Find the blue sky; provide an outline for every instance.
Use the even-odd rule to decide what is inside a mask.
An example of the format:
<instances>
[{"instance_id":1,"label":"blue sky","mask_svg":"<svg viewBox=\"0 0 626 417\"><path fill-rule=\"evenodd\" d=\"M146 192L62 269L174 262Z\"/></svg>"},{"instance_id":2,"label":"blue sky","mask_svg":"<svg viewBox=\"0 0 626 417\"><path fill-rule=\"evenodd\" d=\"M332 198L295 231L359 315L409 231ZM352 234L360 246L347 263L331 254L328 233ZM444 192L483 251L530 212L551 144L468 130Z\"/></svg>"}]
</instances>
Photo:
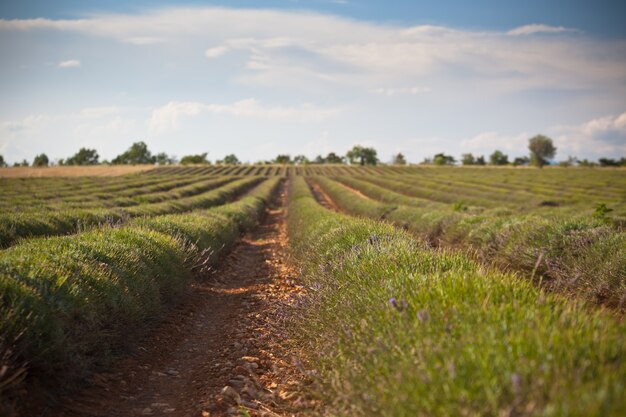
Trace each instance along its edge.
<instances>
[{"instance_id":1,"label":"blue sky","mask_svg":"<svg viewBox=\"0 0 626 417\"><path fill-rule=\"evenodd\" d=\"M25 1L0 3L0 153L9 161L29 159L43 151L53 158L67 157L82 146L95 147L104 158L112 158L137 140L145 140L153 151L181 155L208 151L212 160L232 152L249 161L268 159L279 153L315 155L332 151L343 152L358 143L376 147L383 161L402 151L413 163L437 152L487 154L498 148L514 157L526 153L527 138L540 132L555 138L558 159L626 156L626 26L619 21L626 13L626 3L611 1L442 2L432 1L265 1L188 2L184 5L162 2L82 1Z\"/></svg>"}]
</instances>

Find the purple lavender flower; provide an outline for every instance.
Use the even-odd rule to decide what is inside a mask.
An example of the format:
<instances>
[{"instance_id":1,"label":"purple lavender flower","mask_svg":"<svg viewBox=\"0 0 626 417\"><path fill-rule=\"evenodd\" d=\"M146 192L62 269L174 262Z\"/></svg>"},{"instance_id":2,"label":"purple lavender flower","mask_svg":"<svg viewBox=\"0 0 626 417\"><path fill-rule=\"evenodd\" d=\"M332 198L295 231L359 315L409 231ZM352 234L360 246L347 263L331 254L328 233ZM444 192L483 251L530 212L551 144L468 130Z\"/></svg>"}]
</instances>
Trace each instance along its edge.
<instances>
[{"instance_id":1,"label":"purple lavender flower","mask_svg":"<svg viewBox=\"0 0 626 417\"><path fill-rule=\"evenodd\" d=\"M396 300L396 298L392 296L389 300L390 305L398 311L401 312L407 308L408 308L408 303L404 300Z\"/></svg>"}]
</instances>

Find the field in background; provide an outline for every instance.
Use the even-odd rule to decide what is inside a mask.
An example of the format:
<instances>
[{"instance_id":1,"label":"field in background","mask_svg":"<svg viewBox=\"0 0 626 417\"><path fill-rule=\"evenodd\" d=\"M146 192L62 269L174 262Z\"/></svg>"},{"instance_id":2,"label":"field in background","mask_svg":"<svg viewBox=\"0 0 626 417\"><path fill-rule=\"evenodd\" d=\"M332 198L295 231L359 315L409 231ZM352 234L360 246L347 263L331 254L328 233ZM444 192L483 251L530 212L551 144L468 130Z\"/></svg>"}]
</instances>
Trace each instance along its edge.
<instances>
[{"instance_id":1,"label":"field in background","mask_svg":"<svg viewBox=\"0 0 626 417\"><path fill-rule=\"evenodd\" d=\"M466 409L468 415L534 415L550 409L557 415L618 415L623 404L625 334L621 320L626 304L626 169L523 169L515 168L296 166L266 166L58 167L68 175L0 179L0 395L22 386L32 374L51 381L78 381L128 343L127 332L144 327L147 321L184 291L191 279L220 260L243 232L254 226L282 182L290 183L289 234L293 260L302 271L308 294L294 301L292 312L293 339L301 343L309 364L323 375L319 383L332 412L338 415L450 415ZM123 168L140 171L121 175Z\"/></svg>"},{"instance_id":2,"label":"field in background","mask_svg":"<svg viewBox=\"0 0 626 417\"><path fill-rule=\"evenodd\" d=\"M66 177L89 176L119 176L155 168L153 165L117 165L113 166L107 165L99 165L97 166L64 166L44 167L40 168L34 167L22 167L0 168L0 178L22 178L45 177Z\"/></svg>"}]
</instances>

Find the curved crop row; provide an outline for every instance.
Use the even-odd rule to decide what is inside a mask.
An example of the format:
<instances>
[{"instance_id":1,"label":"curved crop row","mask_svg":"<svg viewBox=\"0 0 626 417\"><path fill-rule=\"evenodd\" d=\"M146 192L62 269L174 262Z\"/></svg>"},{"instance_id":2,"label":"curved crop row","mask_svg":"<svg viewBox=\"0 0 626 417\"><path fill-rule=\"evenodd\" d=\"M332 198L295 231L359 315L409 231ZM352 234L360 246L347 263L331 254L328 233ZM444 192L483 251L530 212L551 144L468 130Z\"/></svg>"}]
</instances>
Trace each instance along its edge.
<instances>
[{"instance_id":1,"label":"curved crop row","mask_svg":"<svg viewBox=\"0 0 626 417\"><path fill-rule=\"evenodd\" d=\"M27 240L0 253L0 368L5 367L0 375L0 390L15 386L23 369L55 381L72 381L108 358L110 354L124 345L129 335L185 289L195 267L213 265L216 259L234 243L242 230L256 222L279 183L277 179L267 181L241 200L217 209L134 220L121 228L105 228L71 236Z\"/></svg>"},{"instance_id":2,"label":"curved crop row","mask_svg":"<svg viewBox=\"0 0 626 417\"><path fill-rule=\"evenodd\" d=\"M74 233L82 229L104 224L116 224L121 223L132 217L178 213L222 204L262 181L264 178L250 177L234 181L220 187L194 196L156 203L106 209L77 209L54 212L36 213L0 213L0 247L7 247L20 238Z\"/></svg>"},{"instance_id":3,"label":"curved crop row","mask_svg":"<svg viewBox=\"0 0 626 417\"><path fill-rule=\"evenodd\" d=\"M488 263L493 263L534 276L544 278L543 282L551 288L621 309L626 306L626 233L618 231L599 220L594 221L571 218L546 218L534 215L507 215L491 211L476 214L450 210L439 210L427 207L385 204L377 201L364 199L327 177L315 179L341 209L353 214L379 219L383 214L385 219L422 237L434 244L461 247L474 253ZM361 191L369 195L369 189L352 182Z\"/></svg>"},{"instance_id":4,"label":"curved crop row","mask_svg":"<svg viewBox=\"0 0 626 417\"><path fill-rule=\"evenodd\" d=\"M291 189L288 228L294 259L301 267L308 292L294 307L295 318L291 330L307 356L309 366L317 369L319 394L327 400L329 416L499 416L503 415L588 416L619 416L626 407L624 393L626 377L626 328L611 317L599 312L591 312L583 305L545 293L541 289L511 275L484 268L464 256L431 249L390 225L366 219L353 218L324 209L313 198L303 179L296 178Z\"/></svg>"}]
</instances>

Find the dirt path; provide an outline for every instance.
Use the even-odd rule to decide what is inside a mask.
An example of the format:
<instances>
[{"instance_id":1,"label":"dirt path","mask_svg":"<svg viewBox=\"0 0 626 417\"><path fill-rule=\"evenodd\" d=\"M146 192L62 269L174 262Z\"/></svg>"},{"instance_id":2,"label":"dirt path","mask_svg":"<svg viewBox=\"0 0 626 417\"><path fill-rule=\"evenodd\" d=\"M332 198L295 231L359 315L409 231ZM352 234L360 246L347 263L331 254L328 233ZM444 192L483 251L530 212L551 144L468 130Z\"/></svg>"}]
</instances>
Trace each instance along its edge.
<instances>
[{"instance_id":1,"label":"dirt path","mask_svg":"<svg viewBox=\"0 0 626 417\"><path fill-rule=\"evenodd\" d=\"M341 211L328 194L323 190L319 184L312 180L308 179L307 182L315 198L322 206L337 212Z\"/></svg>"},{"instance_id":2,"label":"dirt path","mask_svg":"<svg viewBox=\"0 0 626 417\"><path fill-rule=\"evenodd\" d=\"M70 399L63 400L58 409L39 414L69 417L86 416L202 416L245 415L287 416L304 414L315 405L299 394L304 378L295 365L290 353L282 343L285 337L281 330L280 314L284 306L294 301L302 290L294 280L294 274L285 261L287 240L284 209L270 210L260 226L242 239L218 270L204 280L194 283L190 294L140 345L134 355L121 360L108 373L95 375L88 387ZM284 208L285 198L283 189L279 205Z\"/></svg>"}]
</instances>

